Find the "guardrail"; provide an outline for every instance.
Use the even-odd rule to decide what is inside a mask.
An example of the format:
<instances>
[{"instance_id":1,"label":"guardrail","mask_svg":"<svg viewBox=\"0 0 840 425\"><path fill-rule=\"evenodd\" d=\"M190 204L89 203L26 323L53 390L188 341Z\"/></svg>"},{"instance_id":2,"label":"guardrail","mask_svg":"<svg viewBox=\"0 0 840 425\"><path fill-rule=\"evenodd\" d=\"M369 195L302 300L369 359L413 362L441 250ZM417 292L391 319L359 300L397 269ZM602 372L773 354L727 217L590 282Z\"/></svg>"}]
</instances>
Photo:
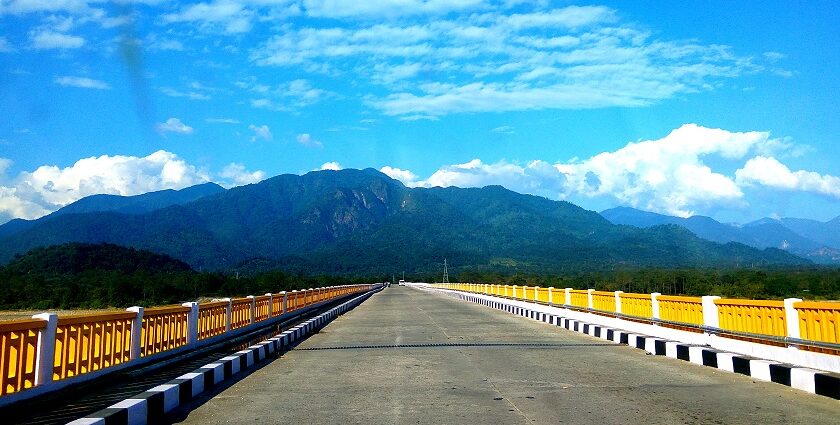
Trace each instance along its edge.
<instances>
[{"instance_id":1,"label":"guardrail","mask_svg":"<svg viewBox=\"0 0 840 425\"><path fill-rule=\"evenodd\" d=\"M132 307L125 311L62 317L48 313L34 315L32 319L0 322L0 397L134 361L181 348L296 310L340 297L370 290L375 285L344 285L338 286L277 293L234 299L227 298L204 303L186 303L179 305L148 308Z\"/></svg>"},{"instance_id":2,"label":"guardrail","mask_svg":"<svg viewBox=\"0 0 840 425\"><path fill-rule=\"evenodd\" d=\"M749 340L774 345L785 345L807 350L831 354L840 354L840 302L815 302L792 298L780 301L729 299L713 296L696 297L663 295L659 293L642 294L561 288L547 288L511 285L454 283L450 284L431 284L435 287L504 297L510 299L555 305L634 320L640 320L688 331L713 333L723 337Z\"/></svg>"}]
</instances>

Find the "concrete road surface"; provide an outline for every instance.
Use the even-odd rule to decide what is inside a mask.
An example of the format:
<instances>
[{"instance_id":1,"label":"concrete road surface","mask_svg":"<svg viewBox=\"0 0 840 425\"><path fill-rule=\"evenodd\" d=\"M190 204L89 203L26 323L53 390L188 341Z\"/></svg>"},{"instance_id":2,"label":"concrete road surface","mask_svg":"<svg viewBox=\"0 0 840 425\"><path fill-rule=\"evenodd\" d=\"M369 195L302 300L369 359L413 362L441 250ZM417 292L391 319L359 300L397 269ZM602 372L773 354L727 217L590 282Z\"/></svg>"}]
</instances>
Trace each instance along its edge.
<instances>
[{"instance_id":1,"label":"concrete road surface","mask_svg":"<svg viewBox=\"0 0 840 425\"><path fill-rule=\"evenodd\" d=\"M342 317L292 351L240 379L228 387L182 408L171 417L175 423L206 424L234 423L357 424L599 424L840 424L840 401L673 359L647 355L641 350L615 344L474 304L405 287L390 287Z\"/></svg>"}]
</instances>

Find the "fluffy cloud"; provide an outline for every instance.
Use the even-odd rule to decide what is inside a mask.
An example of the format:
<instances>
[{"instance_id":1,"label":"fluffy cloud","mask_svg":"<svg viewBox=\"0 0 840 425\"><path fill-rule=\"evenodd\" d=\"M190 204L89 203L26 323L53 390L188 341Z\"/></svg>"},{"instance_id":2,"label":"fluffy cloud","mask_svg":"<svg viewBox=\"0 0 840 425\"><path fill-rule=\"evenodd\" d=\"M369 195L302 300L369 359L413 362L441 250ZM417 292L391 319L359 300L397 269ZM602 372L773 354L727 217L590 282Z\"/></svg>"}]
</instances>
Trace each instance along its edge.
<instances>
[{"instance_id":1,"label":"fluffy cloud","mask_svg":"<svg viewBox=\"0 0 840 425\"><path fill-rule=\"evenodd\" d=\"M306 133L297 135L297 142L304 146L309 147L315 147L319 148L323 147L323 142L313 139L310 134Z\"/></svg>"},{"instance_id":2,"label":"fluffy cloud","mask_svg":"<svg viewBox=\"0 0 840 425\"><path fill-rule=\"evenodd\" d=\"M502 185L516 191L544 196L555 199L582 198L609 198L612 202L684 217L711 207L744 205L744 189L754 184L780 189L809 191L840 198L840 178L805 171L793 172L774 158L761 156L750 159L734 176L713 169L707 164L708 160L740 162L757 153L797 149L789 142L782 143L765 132L733 132L687 124L660 139L634 142L614 151L601 153L587 159L553 163L537 160L522 165L506 161L486 163L479 159L443 167L423 181L409 171L384 166L382 172L411 186L440 186L479 187L494 184Z\"/></svg>"},{"instance_id":3,"label":"fluffy cloud","mask_svg":"<svg viewBox=\"0 0 840 425\"><path fill-rule=\"evenodd\" d=\"M820 174L815 172L803 170L793 171L773 157L758 156L748 160L744 166L735 173L737 183L744 185L759 185L775 189L790 191L804 191L840 199L840 177Z\"/></svg>"},{"instance_id":4,"label":"fluffy cloud","mask_svg":"<svg viewBox=\"0 0 840 425\"><path fill-rule=\"evenodd\" d=\"M242 4L235 1L216 1L211 3L204 2L185 6L178 12L163 15L160 20L164 23L171 23L188 22L197 23L201 29L207 30L220 31L231 34L245 33L251 29L251 21L254 13Z\"/></svg>"},{"instance_id":5,"label":"fluffy cloud","mask_svg":"<svg viewBox=\"0 0 840 425\"><path fill-rule=\"evenodd\" d=\"M111 88L109 84L103 81L84 77L64 76L54 78L54 83L64 86L93 89L102 90L106 90Z\"/></svg>"},{"instance_id":6,"label":"fluffy cloud","mask_svg":"<svg viewBox=\"0 0 840 425\"><path fill-rule=\"evenodd\" d=\"M259 170L251 172L247 170L243 164L237 163L231 163L223 168L223 169L219 175L224 180L223 185L227 187L244 185L258 182L266 178L264 171Z\"/></svg>"},{"instance_id":7,"label":"fluffy cloud","mask_svg":"<svg viewBox=\"0 0 840 425\"><path fill-rule=\"evenodd\" d=\"M423 14L440 14L454 11L463 10L484 4L486 0L390 0L366 1L319 0L304 0L303 3L308 15L316 17L328 17L332 18L357 17L377 18Z\"/></svg>"},{"instance_id":8,"label":"fluffy cloud","mask_svg":"<svg viewBox=\"0 0 840 425\"><path fill-rule=\"evenodd\" d=\"M185 124L179 119L174 117L169 119L163 123L159 123L155 126L159 132L163 134L167 133L186 134L191 134L195 130L191 127Z\"/></svg>"},{"instance_id":9,"label":"fluffy cloud","mask_svg":"<svg viewBox=\"0 0 840 425\"><path fill-rule=\"evenodd\" d=\"M30 38L33 48L38 49L74 49L82 47L85 43L85 39L78 36L74 36L48 30L41 30L30 33Z\"/></svg>"},{"instance_id":10,"label":"fluffy cloud","mask_svg":"<svg viewBox=\"0 0 840 425\"><path fill-rule=\"evenodd\" d=\"M392 178L400 181L407 186L413 186L417 185L418 176L412 172L408 170L404 170L388 166L383 166L379 171L383 173Z\"/></svg>"},{"instance_id":11,"label":"fluffy cloud","mask_svg":"<svg viewBox=\"0 0 840 425\"><path fill-rule=\"evenodd\" d=\"M216 177L204 170L188 163L173 153L161 150L144 157L109 155L81 159L72 165L62 168L52 165L44 165L32 171L23 171L13 178L6 175L6 171L12 161L0 158L0 224L12 218L34 219L54 211L83 197L98 194L110 194L127 196L167 189L178 189L214 180L227 187L257 182L266 178L263 171L249 171L242 164L232 163L224 167Z\"/></svg>"},{"instance_id":12,"label":"fluffy cloud","mask_svg":"<svg viewBox=\"0 0 840 425\"><path fill-rule=\"evenodd\" d=\"M248 127L253 133L251 138L251 142L256 142L260 140L271 141L273 137L269 127L266 125L257 126L252 124Z\"/></svg>"},{"instance_id":13,"label":"fluffy cloud","mask_svg":"<svg viewBox=\"0 0 840 425\"><path fill-rule=\"evenodd\" d=\"M322 166L318 169L321 170L331 170L335 171L343 169L339 162L334 161L330 161L332 162L327 162L321 165Z\"/></svg>"},{"instance_id":14,"label":"fluffy cloud","mask_svg":"<svg viewBox=\"0 0 840 425\"><path fill-rule=\"evenodd\" d=\"M0 53L11 52L15 50L9 42L5 37L0 37Z\"/></svg>"}]
</instances>

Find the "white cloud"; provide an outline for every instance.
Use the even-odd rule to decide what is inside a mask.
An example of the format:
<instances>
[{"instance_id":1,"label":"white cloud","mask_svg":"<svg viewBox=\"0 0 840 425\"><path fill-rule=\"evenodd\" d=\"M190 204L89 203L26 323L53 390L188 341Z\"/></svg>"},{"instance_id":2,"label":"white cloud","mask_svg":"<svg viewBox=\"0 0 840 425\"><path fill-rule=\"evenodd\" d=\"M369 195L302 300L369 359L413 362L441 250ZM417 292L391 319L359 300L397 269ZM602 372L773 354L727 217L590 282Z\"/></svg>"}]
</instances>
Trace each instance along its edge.
<instances>
[{"instance_id":1,"label":"white cloud","mask_svg":"<svg viewBox=\"0 0 840 425\"><path fill-rule=\"evenodd\" d=\"M775 189L790 191L801 191L815 193L833 198L840 199L840 177L829 175L823 175L816 172L803 170L793 171L773 157L759 156L749 159L744 166L735 173L737 182L745 186L754 185L759 185Z\"/></svg>"},{"instance_id":2,"label":"white cloud","mask_svg":"<svg viewBox=\"0 0 840 425\"><path fill-rule=\"evenodd\" d=\"M537 160L524 164L506 161L487 163L477 159L464 163L444 166L422 181L409 171L384 167L383 172L412 186L432 187L441 186L476 187L497 184L516 191L544 196L554 199L585 198L609 198L612 202L684 217L712 207L745 206L744 189L752 183L789 190L803 190L838 197L840 182L837 177L802 171L792 172L775 160L754 158L733 176L712 169L707 160L742 162L752 154L774 150L778 152L797 149L790 142L782 143L765 132L733 132L687 124L660 139L634 142L614 151L601 153L586 159L553 163Z\"/></svg>"},{"instance_id":3,"label":"white cloud","mask_svg":"<svg viewBox=\"0 0 840 425\"><path fill-rule=\"evenodd\" d=\"M315 147L319 148L323 147L322 142L317 140L313 139L310 134L306 133L297 135L297 142L304 146L309 147Z\"/></svg>"},{"instance_id":4,"label":"white cloud","mask_svg":"<svg viewBox=\"0 0 840 425\"><path fill-rule=\"evenodd\" d=\"M164 23L178 23L189 22L198 24L199 28L206 31L221 31L230 34L237 34L250 31L254 12L239 2L219 0L212 2L204 2L185 6L178 12L163 15L160 20Z\"/></svg>"},{"instance_id":5,"label":"white cloud","mask_svg":"<svg viewBox=\"0 0 840 425\"><path fill-rule=\"evenodd\" d=\"M727 80L753 72L771 71L759 62L763 57L737 56L728 45L704 45L692 40L671 41L658 39L638 24L622 21L614 9L598 6L553 7L544 3L508 10L503 6L471 2L429 2L396 0L392 2L354 2L324 1L308 3L307 13L323 16L347 17L340 26L326 21L319 26L288 25L250 53L252 61L258 65L282 67L354 80L370 81L386 90L373 89L364 97L366 104L387 114L409 120L436 117L455 113L645 106L682 95L712 90ZM385 15L412 16L394 23L381 23L389 20L364 18ZM259 105L277 108L279 103L261 95ZM423 11L437 8L447 12L434 17ZM528 12L510 14L511 10Z\"/></svg>"},{"instance_id":6,"label":"white cloud","mask_svg":"<svg viewBox=\"0 0 840 425\"><path fill-rule=\"evenodd\" d=\"M185 124L179 119L174 117L169 119L163 123L158 123L156 126L157 130L161 133L192 134L194 130L193 128Z\"/></svg>"},{"instance_id":7,"label":"white cloud","mask_svg":"<svg viewBox=\"0 0 840 425\"><path fill-rule=\"evenodd\" d=\"M410 171L388 166L383 166L379 171L383 173L392 178L400 181L407 186L413 186L417 184L418 176Z\"/></svg>"},{"instance_id":8,"label":"white cloud","mask_svg":"<svg viewBox=\"0 0 840 425\"><path fill-rule=\"evenodd\" d=\"M263 180L266 176L265 172L259 170L251 172L247 170L243 164L237 163L231 163L224 167L219 176L224 180L223 185L227 187L244 185L258 182Z\"/></svg>"},{"instance_id":9,"label":"white cloud","mask_svg":"<svg viewBox=\"0 0 840 425\"><path fill-rule=\"evenodd\" d=\"M502 134L515 134L515 130L514 127L510 126L500 126L494 128L490 130L491 133Z\"/></svg>"},{"instance_id":10,"label":"white cloud","mask_svg":"<svg viewBox=\"0 0 840 425\"><path fill-rule=\"evenodd\" d=\"M239 124L240 122L239 120L230 118L207 118L206 117L205 122L212 123L233 124Z\"/></svg>"},{"instance_id":11,"label":"white cloud","mask_svg":"<svg viewBox=\"0 0 840 425\"><path fill-rule=\"evenodd\" d=\"M111 194L127 196L165 189L178 189L209 181L210 177L207 173L186 162L173 153L161 150L144 157L106 155L81 159L72 165L64 168L52 165L41 166L33 171L24 171L4 184L0 184L0 219L21 218L34 219L75 201L83 197L95 194Z\"/></svg>"},{"instance_id":12,"label":"white cloud","mask_svg":"<svg viewBox=\"0 0 840 425\"><path fill-rule=\"evenodd\" d=\"M339 162L333 161L331 162L327 162L321 165L322 166L318 169L321 170L330 170L337 171L342 169L342 167Z\"/></svg>"},{"instance_id":13,"label":"white cloud","mask_svg":"<svg viewBox=\"0 0 840 425\"><path fill-rule=\"evenodd\" d=\"M4 37L0 37L0 53L4 53L11 52L15 51L15 50L9 41Z\"/></svg>"},{"instance_id":14,"label":"white cloud","mask_svg":"<svg viewBox=\"0 0 840 425\"><path fill-rule=\"evenodd\" d=\"M184 92L174 89L170 87L161 87L160 90L164 95L172 97L184 97L193 100L207 100L211 99L210 95L196 91L190 91Z\"/></svg>"},{"instance_id":15,"label":"white cloud","mask_svg":"<svg viewBox=\"0 0 840 425\"><path fill-rule=\"evenodd\" d=\"M248 128L254 133L251 138L251 142L256 142L259 140L272 141L273 137L269 127L266 125L257 126L252 124Z\"/></svg>"},{"instance_id":16,"label":"white cloud","mask_svg":"<svg viewBox=\"0 0 840 425\"><path fill-rule=\"evenodd\" d=\"M81 37L59 33L49 30L42 30L38 31L30 32L30 38L33 48L38 49L74 49L82 47L85 43L85 39Z\"/></svg>"},{"instance_id":17,"label":"white cloud","mask_svg":"<svg viewBox=\"0 0 840 425\"><path fill-rule=\"evenodd\" d=\"M93 89L102 90L106 90L111 88L109 84L103 81L84 77L64 76L54 78L54 83L64 86Z\"/></svg>"}]
</instances>

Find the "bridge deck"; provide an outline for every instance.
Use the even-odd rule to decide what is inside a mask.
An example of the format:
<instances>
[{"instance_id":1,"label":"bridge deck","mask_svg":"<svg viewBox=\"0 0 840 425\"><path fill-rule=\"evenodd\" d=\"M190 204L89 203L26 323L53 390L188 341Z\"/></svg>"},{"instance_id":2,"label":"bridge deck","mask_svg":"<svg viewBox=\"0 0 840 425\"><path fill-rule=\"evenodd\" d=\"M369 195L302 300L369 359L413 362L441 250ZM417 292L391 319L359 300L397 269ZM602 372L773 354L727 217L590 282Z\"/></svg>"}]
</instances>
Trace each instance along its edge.
<instances>
[{"instance_id":1,"label":"bridge deck","mask_svg":"<svg viewBox=\"0 0 840 425\"><path fill-rule=\"evenodd\" d=\"M224 390L175 412L174 421L186 423L409 423L413 424L464 423L586 423L609 424L638 423L810 423L836 423L840 413L838 401L797 391L790 388L663 357L647 356L644 352L468 303L411 289L390 287L333 323L289 353L246 376Z\"/></svg>"}]
</instances>

